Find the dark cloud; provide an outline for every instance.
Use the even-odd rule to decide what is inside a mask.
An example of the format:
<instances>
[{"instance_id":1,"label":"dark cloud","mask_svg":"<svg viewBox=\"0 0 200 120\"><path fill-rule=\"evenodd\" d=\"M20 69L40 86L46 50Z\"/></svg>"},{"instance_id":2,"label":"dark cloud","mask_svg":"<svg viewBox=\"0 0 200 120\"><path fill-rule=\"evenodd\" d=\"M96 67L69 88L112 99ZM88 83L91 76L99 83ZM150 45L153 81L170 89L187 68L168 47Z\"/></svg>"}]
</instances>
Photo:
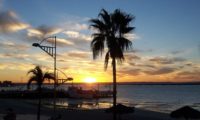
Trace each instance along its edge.
<instances>
[{"instance_id":1,"label":"dark cloud","mask_svg":"<svg viewBox=\"0 0 200 120\"><path fill-rule=\"evenodd\" d=\"M74 43L77 47L84 48L87 46L88 46L88 49L91 41L86 40L83 38L66 38L68 39Z\"/></svg>"},{"instance_id":2,"label":"dark cloud","mask_svg":"<svg viewBox=\"0 0 200 120\"><path fill-rule=\"evenodd\" d=\"M119 70L119 72L118 73L122 75L124 74L125 75L136 76L140 74L141 70L142 69L135 69L137 68L132 69L128 68L126 68Z\"/></svg>"},{"instance_id":3,"label":"dark cloud","mask_svg":"<svg viewBox=\"0 0 200 120\"><path fill-rule=\"evenodd\" d=\"M148 64L143 63L145 64L137 64L135 65L139 67L152 68L158 68L154 65Z\"/></svg>"},{"instance_id":4,"label":"dark cloud","mask_svg":"<svg viewBox=\"0 0 200 120\"><path fill-rule=\"evenodd\" d=\"M130 66L136 66L136 64L132 62L128 63Z\"/></svg>"},{"instance_id":5,"label":"dark cloud","mask_svg":"<svg viewBox=\"0 0 200 120\"><path fill-rule=\"evenodd\" d=\"M74 43L68 40L61 38L56 38L56 44L59 46L65 47L66 46L73 46L74 44ZM55 40L53 39L48 39L47 42L53 44L54 44Z\"/></svg>"},{"instance_id":6,"label":"dark cloud","mask_svg":"<svg viewBox=\"0 0 200 120\"><path fill-rule=\"evenodd\" d=\"M126 60L129 62L129 61L140 60L142 58L138 56L133 53L127 53L124 55Z\"/></svg>"},{"instance_id":7,"label":"dark cloud","mask_svg":"<svg viewBox=\"0 0 200 120\"><path fill-rule=\"evenodd\" d=\"M171 54L175 55L183 53L185 51L178 50L174 50L176 51L172 51Z\"/></svg>"},{"instance_id":8,"label":"dark cloud","mask_svg":"<svg viewBox=\"0 0 200 120\"><path fill-rule=\"evenodd\" d=\"M185 65L190 67L194 65L193 63L185 63Z\"/></svg>"},{"instance_id":9,"label":"dark cloud","mask_svg":"<svg viewBox=\"0 0 200 120\"><path fill-rule=\"evenodd\" d=\"M161 64L172 64L173 62L173 61L167 58L160 57L157 57L149 59L149 61L154 62Z\"/></svg>"},{"instance_id":10,"label":"dark cloud","mask_svg":"<svg viewBox=\"0 0 200 120\"><path fill-rule=\"evenodd\" d=\"M176 57L171 59L175 62L183 62L187 60L185 59L180 57Z\"/></svg>"},{"instance_id":11,"label":"dark cloud","mask_svg":"<svg viewBox=\"0 0 200 120\"><path fill-rule=\"evenodd\" d=\"M154 62L158 64L174 64L176 62L182 62L186 60L183 58L177 57L173 58L163 57L155 57L150 59L149 60L149 61Z\"/></svg>"},{"instance_id":12,"label":"dark cloud","mask_svg":"<svg viewBox=\"0 0 200 120\"><path fill-rule=\"evenodd\" d=\"M153 69L158 68L154 65L143 63L142 65L142 63L128 62L129 67L133 67L142 68L148 68Z\"/></svg>"},{"instance_id":13,"label":"dark cloud","mask_svg":"<svg viewBox=\"0 0 200 120\"><path fill-rule=\"evenodd\" d=\"M28 34L27 32L28 39L32 40L36 40L40 41L44 39L45 38L52 36L61 32L62 30L62 29L55 27L43 25L40 26L36 28L34 28L28 29ZM58 38L58 37L56 38L57 44L57 45L62 47L66 46L70 46L74 45L74 42L71 41L63 38ZM54 44L55 40L53 36L52 38L49 38L45 41L43 41L51 44ZM44 42L43 44L45 44Z\"/></svg>"},{"instance_id":14,"label":"dark cloud","mask_svg":"<svg viewBox=\"0 0 200 120\"><path fill-rule=\"evenodd\" d=\"M66 39L67 39L74 43L75 47L74 45L75 49L77 46L77 49L81 49L86 47L87 45L89 49L89 46L92 39L91 35L83 34L77 31L65 31L62 33L66 35Z\"/></svg>"},{"instance_id":15,"label":"dark cloud","mask_svg":"<svg viewBox=\"0 0 200 120\"><path fill-rule=\"evenodd\" d=\"M193 71L182 71L178 73L177 74L175 78L177 80L182 80L187 81L185 80L190 81L199 81L200 80L200 76L198 75L200 75L200 71L199 70L195 70Z\"/></svg>"},{"instance_id":16,"label":"dark cloud","mask_svg":"<svg viewBox=\"0 0 200 120\"><path fill-rule=\"evenodd\" d=\"M24 60L28 58L30 56L26 54L12 53L3 53L5 54L0 54L0 58L5 58L3 59L7 58L8 59L13 58L21 60Z\"/></svg>"},{"instance_id":17,"label":"dark cloud","mask_svg":"<svg viewBox=\"0 0 200 120\"><path fill-rule=\"evenodd\" d=\"M142 49L133 48L132 50L128 51L128 53L132 53L130 52L137 53L142 53L149 52L153 52L153 49L146 49L142 50Z\"/></svg>"},{"instance_id":18,"label":"dark cloud","mask_svg":"<svg viewBox=\"0 0 200 120\"><path fill-rule=\"evenodd\" d=\"M27 35L29 39L34 40L32 39L36 40L34 39L38 40L41 40L45 38L46 37L48 37L58 33L62 31L61 30L60 28L44 25L42 25L36 28L32 28L28 29L28 31Z\"/></svg>"},{"instance_id":19,"label":"dark cloud","mask_svg":"<svg viewBox=\"0 0 200 120\"><path fill-rule=\"evenodd\" d=\"M48 35L53 35L60 32L62 30L59 28L45 25L42 25L36 28L29 29L28 31L33 34L39 35L43 37L46 36L44 37L48 37Z\"/></svg>"},{"instance_id":20,"label":"dark cloud","mask_svg":"<svg viewBox=\"0 0 200 120\"><path fill-rule=\"evenodd\" d=\"M89 54L84 52L72 52L68 53L69 58L70 57L77 58L84 58L82 59L86 58L89 58Z\"/></svg>"},{"instance_id":21,"label":"dark cloud","mask_svg":"<svg viewBox=\"0 0 200 120\"><path fill-rule=\"evenodd\" d=\"M200 75L200 71L182 71L178 73L177 74L177 75L186 76L190 75L191 76L196 76L194 75L199 76Z\"/></svg>"},{"instance_id":22,"label":"dark cloud","mask_svg":"<svg viewBox=\"0 0 200 120\"><path fill-rule=\"evenodd\" d=\"M31 48L29 46L22 44L18 44L11 42L0 42L0 48L6 49L10 50L8 49L12 50L17 51L21 50L19 51L24 51L28 49L29 48Z\"/></svg>"},{"instance_id":23,"label":"dark cloud","mask_svg":"<svg viewBox=\"0 0 200 120\"><path fill-rule=\"evenodd\" d=\"M158 75L171 73L175 71L177 69L168 67L164 67L162 68L157 69L153 70L145 71L143 72L149 75Z\"/></svg>"},{"instance_id":24,"label":"dark cloud","mask_svg":"<svg viewBox=\"0 0 200 120\"><path fill-rule=\"evenodd\" d=\"M129 66L131 67L135 66L134 67L138 65L134 62L137 60L140 60L141 58L133 53L131 54L132 53L127 53L123 56L125 56L125 59Z\"/></svg>"},{"instance_id":25,"label":"dark cloud","mask_svg":"<svg viewBox=\"0 0 200 120\"><path fill-rule=\"evenodd\" d=\"M91 54L90 56L90 53L86 52L76 51L72 52L70 52L59 54L58 53L58 57L64 59L60 61L63 61L64 63L65 59L66 58L71 60L74 59L78 59L76 58L81 59L86 59L90 58Z\"/></svg>"},{"instance_id":26,"label":"dark cloud","mask_svg":"<svg viewBox=\"0 0 200 120\"><path fill-rule=\"evenodd\" d=\"M22 70L26 71L34 67L35 65L31 63L27 63L13 62L2 62L4 63L0 63L0 69L3 70L8 69L12 70L10 69L20 71Z\"/></svg>"},{"instance_id":27,"label":"dark cloud","mask_svg":"<svg viewBox=\"0 0 200 120\"><path fill-rule=\"evenodd\" d=\"M67 62L67 61L62 59L58 59L57 61L62 62Z\"/></svg>"},{"instance_id":28,"label":"dark cloud","mask_svg":"<svg viewBox=\"0 0 200 120\"><path fill-rule=\"evenodd\" d=\"M0 33L5 33L14 32L24 29L28 28L29 26L28 24L24 23L19 20L17 14L16 16L15 12L11 11L6 11L4 12L0 12Z\"/></svg>"}]
</instances>

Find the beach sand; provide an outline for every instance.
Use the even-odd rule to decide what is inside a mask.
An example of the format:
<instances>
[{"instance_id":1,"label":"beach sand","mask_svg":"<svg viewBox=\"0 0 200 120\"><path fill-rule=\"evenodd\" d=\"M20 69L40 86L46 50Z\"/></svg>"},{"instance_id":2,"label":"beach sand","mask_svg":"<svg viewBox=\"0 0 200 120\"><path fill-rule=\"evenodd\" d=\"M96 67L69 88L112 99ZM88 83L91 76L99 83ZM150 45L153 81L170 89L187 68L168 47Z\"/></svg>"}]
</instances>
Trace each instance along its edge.
<instances>
[{"instance_id":1,"label":"beach sand","mask_svg":"<svg viewBox=\"0 0 200 120\"><path fill-rule=\"evenodd\" d=\"M15 112L17 115L17 120L36 120L37 106L37 105L33 103L27 102L27 100L11 99L0 99L0 120L3 120L3 117L6 113L6 109L8 108L12 108ZM60 114L62 116L61 120L112 120L112 114L106 113L105 113L103 109L93 110L76 110L63 108L59 108L56 110L56 114ZM122 120L171 120L171 118L169 116L169 114L156 112L145 110L143 110L136 108L134 113L129 114L125 114L121 116ZM47 120L53 115L54 115L53 109L45 107L42 107L41 110L41 120Z\"/></svg>"}]
</instances>

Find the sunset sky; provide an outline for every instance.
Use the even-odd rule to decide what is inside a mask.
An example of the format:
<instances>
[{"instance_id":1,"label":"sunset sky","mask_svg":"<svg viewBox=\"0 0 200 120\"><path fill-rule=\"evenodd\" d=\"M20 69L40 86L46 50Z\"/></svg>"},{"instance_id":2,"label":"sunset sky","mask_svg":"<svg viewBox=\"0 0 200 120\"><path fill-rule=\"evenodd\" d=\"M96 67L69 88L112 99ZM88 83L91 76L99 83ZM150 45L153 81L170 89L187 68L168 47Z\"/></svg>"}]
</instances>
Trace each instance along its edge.
<instances>
[{"instance_id":1,"label":"sunset sky","mask_svg":"<svg viewBox=\"0 0 200 120\"><path fill-rule=\"evenodd\" d=\"M183 82L200 81L200 0L95 0L38 0L0 0L0 80L11 80L14 82L27 82L28 78L27 71L36 65L40 65L44 71L53 71L53 59L40 49L32 47L32 43L39 42L45 37L56 36L58 44L57 49L57 63L58 69L64 72L69 76L73 77L75 82L83 82L87 78L95 79L99 82L112 82L112 77L111 64L109 64L107 71L104 71L104 56L100 57L96 60L92 60L92 53L90 49L91 34L95 31L89 28L89 20L92 18L97 18L99 12L103 8L111 12L118 8L127 13L134 15L136 19L130 24L136 28L134 32L127 36L133 43L133 49L125 53L125 60L122 65L117 65L117 82ZM64 78L63 74L59 73L59 78ZM44 45L52 45L48 42L45 42Z\"/></svg>"}]
</instances>

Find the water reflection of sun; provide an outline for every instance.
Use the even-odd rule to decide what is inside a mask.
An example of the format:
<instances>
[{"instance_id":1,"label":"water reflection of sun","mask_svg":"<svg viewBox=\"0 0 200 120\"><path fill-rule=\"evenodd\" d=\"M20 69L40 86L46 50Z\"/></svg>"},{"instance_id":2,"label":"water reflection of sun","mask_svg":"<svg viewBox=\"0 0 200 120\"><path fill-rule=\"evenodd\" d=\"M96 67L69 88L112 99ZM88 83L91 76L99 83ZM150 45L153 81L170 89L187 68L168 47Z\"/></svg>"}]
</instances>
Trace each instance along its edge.
<instances>
[{"instance_id":1,"label":"water reflection of sun","mask_svg":"<svg viewBox=\"0 0 200 120\"><path fill-rule=\"evenodd\" d=\"M82 80L86 83L95 83L96 82L96 78L88 77L87 77Z\"/></svg>"}]
</instances>

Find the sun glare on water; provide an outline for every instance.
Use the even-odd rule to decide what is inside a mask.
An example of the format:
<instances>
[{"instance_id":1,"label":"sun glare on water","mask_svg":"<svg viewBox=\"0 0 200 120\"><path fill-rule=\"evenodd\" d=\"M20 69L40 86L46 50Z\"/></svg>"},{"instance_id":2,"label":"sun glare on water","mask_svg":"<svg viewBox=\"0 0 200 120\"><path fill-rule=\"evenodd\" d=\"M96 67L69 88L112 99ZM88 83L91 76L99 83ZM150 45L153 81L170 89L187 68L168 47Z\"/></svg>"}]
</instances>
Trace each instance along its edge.
<instances>
[{"instance_id":1,"label":"sun glare on water","mask_svg":"<svg viewBox=\"0 0 200 120\"><path fill-rule=\"evenodd\" d=\"M96 78L88 77L87 77L82 80L86 83L95 83L96 82Z\"/></svg>"}]
</instances>

